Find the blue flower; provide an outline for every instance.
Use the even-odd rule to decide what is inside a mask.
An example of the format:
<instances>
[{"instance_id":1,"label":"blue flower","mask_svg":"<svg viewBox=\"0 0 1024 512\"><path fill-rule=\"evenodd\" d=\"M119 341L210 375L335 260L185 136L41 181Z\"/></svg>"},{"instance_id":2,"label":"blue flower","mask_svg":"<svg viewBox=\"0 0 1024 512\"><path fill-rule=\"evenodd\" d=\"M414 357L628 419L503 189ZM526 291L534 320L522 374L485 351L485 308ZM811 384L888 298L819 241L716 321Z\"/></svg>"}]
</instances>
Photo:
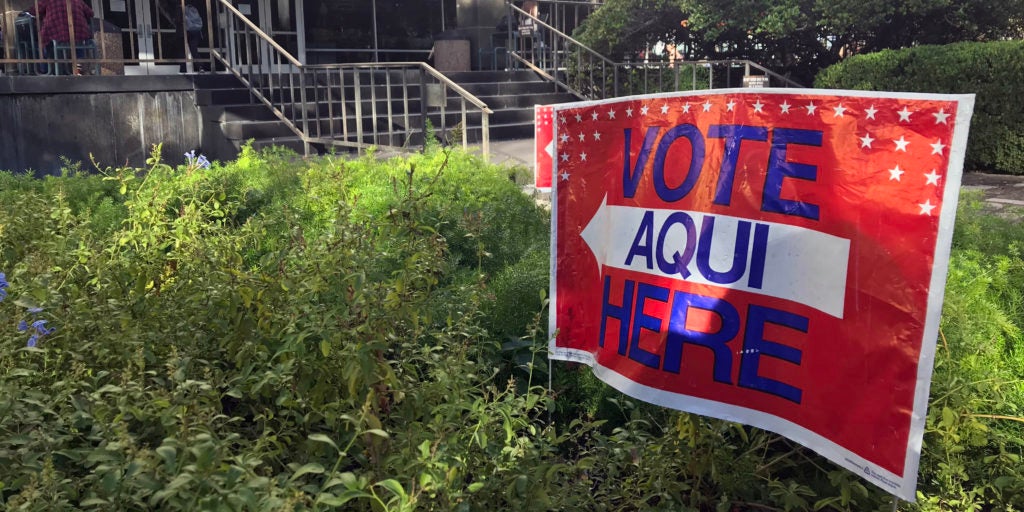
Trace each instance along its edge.
<instances>
[{"instance_id":1,"label":"blue flower","mask_svg":"<svg viewBox=\"0 0 1024 512\"><path fill-rule=\"evenodd\" d=\"M39 335L35 334L33 334L28 340L26 346L32 348L36 347L39 339Z\"/></svg>"},{"instance_id":2,"label":"blue flower","mask_svg":"<svg viewBox=\"0 0 1024 512\"><path fill-rule=\"evenodd\" d=\"M191 151L184 153L184 157L186 158L189 165L191 165L196 158L195 155L195 150L191 150Z\"/></svg>"},{"instance_id":3,"label":"blue flower","mask_svg":"<svg viewBox=\"0 0 1024 512\"><path fill-rule=\"evenodd\" d=\"M21 320L18 325L17 328L19 332L23 332L27 330L28 330L29 327L25 320Z\"/></svg>"},{"instance_id":4,"label":"blue flower","mask_svg":"<svg viewBox=\"0 0 1024 512\"><path fill-rule=\"evenodd\" d=\"M9 285L4 272L0 272L0 301L3 301L7 297L8 293L5 289L9 287Z\"/></svg>"},{"instance_id":5,"label":"blue flower","mask_svg":"<svg viewBox=\"0 0 1024 512\"><path fill-rule=\"evenodd\" d=\"M201 153L196 162L196 165L201 168L205 169L209 168L211 164L208 159L203 155Z\"/></svg>"},{"instance_id":6,"label":"blue flower","mask_svg":"<svg viewBox=\"0 0 1024 512\"><path fill-rule=\"evenodd\" d=\"M46 328L45 326L48 320L37 320L31 323L31 327L35 329L38 334L45 336L53 333L57 329L53 328Z\"/></svg>"}]
</instances>

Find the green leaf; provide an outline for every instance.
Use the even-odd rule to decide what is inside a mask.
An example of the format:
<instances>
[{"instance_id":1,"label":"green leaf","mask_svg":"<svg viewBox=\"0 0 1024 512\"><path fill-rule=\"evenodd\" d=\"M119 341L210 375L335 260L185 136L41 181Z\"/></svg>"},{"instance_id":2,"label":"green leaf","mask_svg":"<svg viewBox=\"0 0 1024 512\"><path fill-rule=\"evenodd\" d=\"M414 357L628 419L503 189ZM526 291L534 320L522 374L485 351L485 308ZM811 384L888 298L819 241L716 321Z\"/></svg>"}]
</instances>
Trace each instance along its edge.
<instances>
[{"instance_id":1,"label":"green leaf","mask_svg":"<svg viewBox=\"0 0 1024 512\"><path fill-rule=\"evenodd\" d=\"M338 450L338 446L336 444L331 438L324 434L317 433L309 435L308 438L312 441L328 444L337 450Z\"/></svg>"},{"instance_id":2,"label":"green leaf","mask_svg":"<svg viewBox=\"0 0 1024 512\"><path fill-rule=\"evenodd\" d=\"M328 340L321 340L319 344L320 351L324 357L329 357L331 350L331 346Z\"/></svg>"},{"instance_id":3,"label":"green leaf","mask_svg":"<svg viewBox=\"0 0 1024 512\"><path fill-rule=\"evenodd\" d=\"M317 463L307 463L298 469L291 477L288 481L293 481L299 478L304 475L309 474L322 474L325 470L321 464Z\"/></svg>"},{"instance_id":4,"label":"green leaf","mask_svg":"<svg viewBox=\"0 0 1024 512\"><path fill-rule=\"evenodd\" d=\"M471 483L468 487L468 490L470 493L474 493L478 491L483 488L485 484L482 482L473 482L475 483Z\"/></svg>"},{"instance_id":5,"label":"green leaf","mask_svg":"<svg viewBox=\"0 0 1024 512\"><path fill-rule=\"evenodd\" d=\"M168 470L171 470L175 467L177 451L173 448L169 446L164 445L157 448L156 449L157 454L161 456Z\"/></svg>"},{"instance_id":6,"label":"green leaf","mask_svg":"<svg viewBox=\"0 0 1024 512\"><path fill-rule=\"evenodd\" d=\"M349 492L341 496L336 496L331 493L324 492L317 496L315 503L335 507L343 506L353 499L361 497L368 497L367 493L353 493Z\"/></svg>"},{"instance_id":7,"label":"green leaf","mask_svg":"<svg viewBox=\"0 0 1024 512\"><path fill-rule=\"evenodd\" d=\"M942 416L941 425L946 428L951 428L955 425L956 421L956 414L951 408L947 407L943 407L942 412Z\"/></svg>"},{"instance_id":8,"label":"green leaf","mask_svg":"<svg viewBox=\"0 0 1024 512\"><path fill-rule=\"evenodd\" d=\"M391 436L385 431L381 429L375 429L369 429L363 432L365 434L369 434L378 436L386 439Z\"/></svg>"},{"instance_id":9,"label":"green leaf","mask_svg":"<svg viewBox=\"0 0 1024 512\"><path fill-rule=\"evenodd\" d=\"M405 491L401 484L397 480L391 479L386 479L375 484L386 489L396 496L400 498L403 502L407 500L408 496Z\"/></svg>"}]
</instances>

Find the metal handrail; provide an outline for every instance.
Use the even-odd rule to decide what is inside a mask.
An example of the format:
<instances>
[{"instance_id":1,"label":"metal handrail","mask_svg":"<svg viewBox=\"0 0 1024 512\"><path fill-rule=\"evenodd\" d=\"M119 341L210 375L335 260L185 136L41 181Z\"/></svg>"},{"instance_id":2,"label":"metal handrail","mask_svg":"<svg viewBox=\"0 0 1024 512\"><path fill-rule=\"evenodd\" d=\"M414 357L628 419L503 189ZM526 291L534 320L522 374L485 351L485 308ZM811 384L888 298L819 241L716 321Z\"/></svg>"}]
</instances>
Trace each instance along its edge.
<instances>
[{"instance_id":1,"label":"metal handrail","mask_svg":"<svg viewBox=\"0 0 1024 512\"><path fill-rule=\"evenodd\" d=\"M749 76L752 68L758 70L776 81L791 87L802 88L802 85L749 60L715 60L660 62L615 62L565 33L515 5L508 3L509 19L529 20L535 28L529 39L509 31L507 53L510 59L531 69L560 88L582 99L599 99L627 95L684 90L686 71L690 74L690 90L698 89L707 80L708 88L715 88L715 67L726 67L725 77L726 87L731 87L731 69L743 67L745 76Z\"/></svg>"},{"instance_id":2,"label":"metal handrail","mask_svg":"<svg viewBox=\"0 0 1024 512\"><path fill-rule=\"evenodd\" d=\"M426 63L414 62L309 65L301 62L226 0L217 0L218 18L222 20L220 46L211 46L211 54L249 89L252 98L264 104L302 140L308 155L313 144L349 147L360 150L375 146L406 151L419 136L421 145L427 144L429 125L437 123L444 138L454 126L461 126L462 145L469 147L469 119L479 117L480 141L484 158L489 158L489 116L494 113L485 103ZM453 124L448 109L449 101L455 101L459 117ZM378 108L386 112L378 116Z\"/></svg>"},{"instance_id":3,"label":"metal handrail","mask_svg":"<svg viewBox=\"0 0 1024 512\"><path fill-rule=\"evenodd\" d=\"M606 78L608 69L612 69L613 79L616 68L616 63L591 48L513 4L509 1L508 6L509 11L508 15L510 20L519 17L523 19L531 19L536 26L534 30L551 37L550 44L546 44L547 51L551 51L551 67L538 66L534 62L525 58L527 42L520 34L509 31L508 38L507 55L569 92L582 99L589 97L581 89L578 84L571 84L561 79L558 72L561 68L560 64L562 53L576 56L576 65L582 65L583 59L587 57L591 70L595 61L600 64L602 72L602 78ZM531 58L537 50L536 46L530 46ZM529 45L536 45L536 39L529 41Z\"/></svg>"}]
</instances>

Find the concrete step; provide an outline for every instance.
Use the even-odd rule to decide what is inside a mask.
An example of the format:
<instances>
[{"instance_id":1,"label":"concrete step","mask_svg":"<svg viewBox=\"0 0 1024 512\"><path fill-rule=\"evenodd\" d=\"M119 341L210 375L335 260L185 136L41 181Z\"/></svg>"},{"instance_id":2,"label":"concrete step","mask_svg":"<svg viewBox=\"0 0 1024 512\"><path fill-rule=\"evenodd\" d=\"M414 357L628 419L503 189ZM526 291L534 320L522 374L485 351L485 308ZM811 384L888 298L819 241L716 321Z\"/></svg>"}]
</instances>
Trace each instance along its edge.
<instances>
[{"instance_id":1,"label":"concrete step","mask_svg":"<svg viewBox=\"0 0 1024 512\"><path fill-rule=\"evenodd\" d=\"M530 70L498 71L486 71L450 72L444 73L448 78L462 85L473 83L525 82L536 81L541 81L537 74Z\"/></svg>"},{"instance_id":2,"label":"concrete step","mask_svg":"<svg viewBox=\"0 0 1024 512\"><path fill-rule=\"evenodd\" d=\"M221 123L221 128L225 136L229 139L234 140L262 139L295 136L295 134L284 121L276 120L264 120L260 121L237 121Z\"/></svg>"}]
</instances>

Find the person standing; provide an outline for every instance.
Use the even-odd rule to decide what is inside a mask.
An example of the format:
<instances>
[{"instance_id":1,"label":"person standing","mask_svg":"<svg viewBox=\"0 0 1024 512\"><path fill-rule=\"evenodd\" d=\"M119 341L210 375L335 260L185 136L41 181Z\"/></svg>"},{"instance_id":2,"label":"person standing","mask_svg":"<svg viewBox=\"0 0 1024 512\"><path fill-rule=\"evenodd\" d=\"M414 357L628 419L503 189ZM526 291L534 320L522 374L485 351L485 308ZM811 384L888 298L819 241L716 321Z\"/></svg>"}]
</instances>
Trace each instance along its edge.
<instances>
[{"instance_id":1,"label":"person standing","mask_svg":"<svg viewBox=\"0 0 1024 512\"><path fill-rule=\"evenodd\" d=\"M190 54L193 61L194 69L200 70L205 69L200 63L198 51L199 43L203 38L203 18L191 0L186 0L183 5L177 0L157 0L157 7L162 16L175 31L174 44L164 45L162 59L183 59L179 66L179 72L183 73L187 71L187 59Z\"/></svg>"},{"instance_id":2,"label":"person standing","mask_svg":"<svg viewBox=\"0 0 1024 512\"><path fill-rule=\"evenodd\" d=\"M203 19L198 10L193 4L191 0L187 0L184 5L184 20L185 36L187 43L189 53L195 70L202 72L205 68L199 57L199 43L203 38Z\"/></svg>"},{"instance_id":3,"label":"person standing","mask_svg":"<svg viewBox=\"0 0 1024 512\"><path fill-rule=\"evenodd\" d=\"M93 9L82 0L39 0L37 4L25 11L40 18L39 39L40 43L44 45L44 58L49 59L55 59L55 43L70 44L73 35L76 48L76 57L81 58L85 57L84 47L92 42L93 36L89 21L93 16ZM76 69L75 74L81 74L80 69ZM69 23L69 13L71 22Z\"/></svg>"}]
</instances>

